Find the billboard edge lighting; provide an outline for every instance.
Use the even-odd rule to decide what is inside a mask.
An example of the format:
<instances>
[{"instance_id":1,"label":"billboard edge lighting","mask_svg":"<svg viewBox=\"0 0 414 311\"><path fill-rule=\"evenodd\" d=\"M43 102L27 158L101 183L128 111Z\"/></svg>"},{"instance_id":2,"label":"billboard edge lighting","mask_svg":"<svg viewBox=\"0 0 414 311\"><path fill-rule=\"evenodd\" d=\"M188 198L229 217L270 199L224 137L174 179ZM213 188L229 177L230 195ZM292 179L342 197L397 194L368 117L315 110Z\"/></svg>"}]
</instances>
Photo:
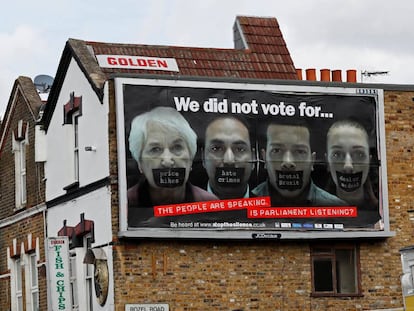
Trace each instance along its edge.
<instances>
[{"instance_id":1,"label":"billboard edge lighting","mask_svg":"<svg viewBox=\"0 0 414 311\"><path fill-rule=\"evenodd\" d=\"M394 236L389 226L388 201L386 168L383 90L348 87L287 84L257 83L233 80L225 81L177 80L154 78L114 78L117 128L119 199L119 236L127 238L244 239L284 239L383 238Z\"/></svg>"}]
</instances>

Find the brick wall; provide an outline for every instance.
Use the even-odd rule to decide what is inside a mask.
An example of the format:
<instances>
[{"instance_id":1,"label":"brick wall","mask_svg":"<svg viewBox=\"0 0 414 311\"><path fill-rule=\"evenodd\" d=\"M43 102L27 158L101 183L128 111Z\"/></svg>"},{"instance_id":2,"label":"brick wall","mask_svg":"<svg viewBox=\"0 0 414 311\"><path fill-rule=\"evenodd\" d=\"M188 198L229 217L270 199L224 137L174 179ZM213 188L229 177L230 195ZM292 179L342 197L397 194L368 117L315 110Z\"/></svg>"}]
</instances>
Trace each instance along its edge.
<instances>
[{"instance_id":1,"label":"brick wall","mask_svg":"<svg viewBox=\"0 0 414 311\"><path fill-rule=\"evenodd\" d=\"M2 291L0 297L0 310L9 310L11 297L10 296L10 276L8 275L10 272L7 268L7 247L13 246L12 245L13 238L17 240L17 245L19 246L23 243L27 242L27 234L30 232L34 238L39 238L40 258L38 261L38 265L45 263L44 235L43 228L44 221L43 214L41 213L9 226L1 228L0 235L1 235L0 240L2 241L0 247L1 251L0 262L0 275L8 277L0 278L0 288ZM47 281L45 271L45 266L38 267L38 279L40 310L47 310ZM24 266L22 270L23 276L27 267ZM23 297L25 294L25 290L23 287Z\"/></svg>"},{"instance_id":2,"label":"brick wall","mask_svg":"<svg viewBox=\"0 0 414 311\"><path fill-rule=\"evenodd\" d=\"M7 265L7 248L13 245L13 239L16 239L18 246L27 241L28 234L31 233L34 239L39 238L40 256L38 263L45 263L44 235L44 220L43 213L39 212L31 216L18 218L18 221L11 218L36 206L42 205L45 199L44 195L45 191L43 178L44 178L43 163L35 163L35 154L34 150L35 142L35 130L34 132L35 121L26 101L19 88L16 92L16 102L7 112L10 117L9 127L6 130L5 140L2 146L0 157L0 220L5 221L0 227L0 277L0 290L2 294L0 296L0 310L8 310L11 308L10 285L10 277ZM27 205L25 209L15 211L15 186L14 155L12 151L12 131L17 128L19 119L29 123L29 143L26 149L26 172L27 194ZM47 310L47 297L46 276L44 272L44 268L38 268L40 310Z\"/></svg>"}]
</instances>

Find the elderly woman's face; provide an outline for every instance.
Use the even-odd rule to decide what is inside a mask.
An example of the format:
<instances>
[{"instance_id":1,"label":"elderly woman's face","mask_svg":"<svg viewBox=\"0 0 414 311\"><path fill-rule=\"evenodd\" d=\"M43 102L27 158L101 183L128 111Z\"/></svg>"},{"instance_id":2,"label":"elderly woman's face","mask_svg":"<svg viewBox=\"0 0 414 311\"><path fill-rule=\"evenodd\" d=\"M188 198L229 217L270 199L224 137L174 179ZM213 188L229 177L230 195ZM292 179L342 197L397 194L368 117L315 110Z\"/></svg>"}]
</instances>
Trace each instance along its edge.
<instances>
[{"instance_id":1,"label":"elderly woman's face","mask_svg":"<svg viewBox=\"0 0 414 311\"><path fill-rule=\"evenodd\" d=\"M143 147L141 157L139 162L139 166L149 183L151 187L174 188L185 185L188 179L192 163L190 152L186 142L182 135L177 130L163 126L155 122L149 122L147 125L147 138Z\"/></svg>"},{"instance_id":2,"label":"elderly woman's face","mask_svg":"<svg viewBox=\"0 0 414 311\"><path fill-rule=\"evenodd\" d=\"M352 192L362 187L368 177L370 157L368 139L366 133L361 129L348 125L344 125L331 130L327 138L327 152L330 171L333 179L337 187L346 192Z\"/></svg>"}]
</instances>

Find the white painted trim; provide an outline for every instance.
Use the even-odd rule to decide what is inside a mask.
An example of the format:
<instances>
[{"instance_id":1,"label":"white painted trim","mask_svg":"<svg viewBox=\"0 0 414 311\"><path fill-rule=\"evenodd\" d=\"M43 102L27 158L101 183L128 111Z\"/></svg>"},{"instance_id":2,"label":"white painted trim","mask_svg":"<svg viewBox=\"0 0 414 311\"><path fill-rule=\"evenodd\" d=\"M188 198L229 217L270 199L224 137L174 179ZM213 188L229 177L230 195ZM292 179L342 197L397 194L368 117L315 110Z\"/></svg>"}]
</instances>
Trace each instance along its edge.
<instances>
[{"instance_id":1,"label":"white painted trim","mask_svg":"<svg viewBox=\"0 0 414 311\"><path fill-rule=\"evenodd\" d=\"M240 24L240 23L239 19L236 19L236 26L238 30L238 32L240 35L243 45L245 49L249 49L249 47L247 43L246 38L245 39L244 33Z\"/></svg>"},{"instance_id":2,"label":"white painted trim","mask_svg":"<svg viewBox=\"0 0 414 311\"><path fill-rule=\"evenodd\" d=\"M2 228L11 225L24 219L32 216L42 212L46 210L46 205L43 203L41 204L33 207L29 209L23 211L19 213L6 218L0 220L0 228Z\"/></svg>"}]
</instances>

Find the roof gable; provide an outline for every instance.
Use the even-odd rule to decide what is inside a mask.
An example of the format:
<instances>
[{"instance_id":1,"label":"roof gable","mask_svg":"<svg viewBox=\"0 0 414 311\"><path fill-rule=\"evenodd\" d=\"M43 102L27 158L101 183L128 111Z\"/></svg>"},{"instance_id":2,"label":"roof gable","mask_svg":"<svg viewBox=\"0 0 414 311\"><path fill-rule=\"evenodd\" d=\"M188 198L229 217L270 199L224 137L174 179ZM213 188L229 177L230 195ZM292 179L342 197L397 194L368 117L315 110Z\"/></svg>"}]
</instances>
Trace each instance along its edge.
<instances>
[{"instance_id":1,"label":"roof gable","mask_svg":"<svg viewBox=\"0 0 414 311\"><path fill-rule=\"evenodd\" d=\"M18 98L22 98L28 109L32 118L33 122L36 122L39 116L40 109L43 104L39 95L31 78L23 76L20 76L15 80L9 100L0 129L1 136L0 137L0 151L4 143L5 137L7 134L10 121L13 117L16 106L21 103Z\"/></svg>"}]
</instances>

